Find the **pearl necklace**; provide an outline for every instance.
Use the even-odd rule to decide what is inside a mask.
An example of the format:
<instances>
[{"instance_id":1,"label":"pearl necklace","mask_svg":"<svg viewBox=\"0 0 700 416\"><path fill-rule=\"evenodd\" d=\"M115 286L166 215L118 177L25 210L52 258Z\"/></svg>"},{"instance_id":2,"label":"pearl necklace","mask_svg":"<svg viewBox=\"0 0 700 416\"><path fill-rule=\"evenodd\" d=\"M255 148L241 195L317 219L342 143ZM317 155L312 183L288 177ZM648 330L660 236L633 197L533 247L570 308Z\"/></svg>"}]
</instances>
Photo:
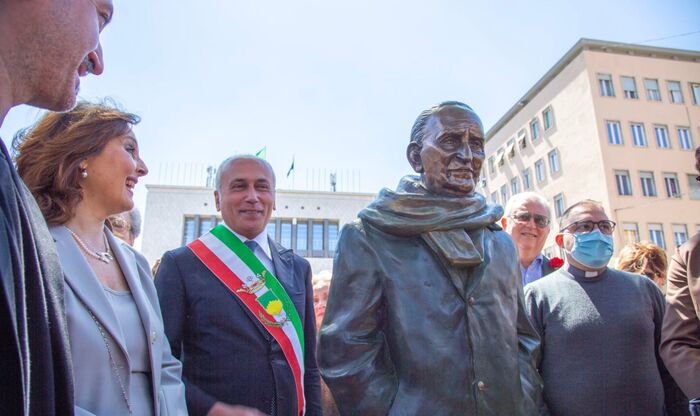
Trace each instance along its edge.
<instances>
[{"instance_id":1,"label":"pearl necklace","mask_svg":"<svg viewBox=\"0 0 700 416\"><path fill-rule=\"evenodd\" d=\"M104 242L105 246L105 251L94 250L90 247L72 230L66 226L66 228L71 234L74 239L78 244L86 253L100 261L109 264L114 258L110 253L110 248L105 234L103 233Z\"/></svg>"}]
</instances>

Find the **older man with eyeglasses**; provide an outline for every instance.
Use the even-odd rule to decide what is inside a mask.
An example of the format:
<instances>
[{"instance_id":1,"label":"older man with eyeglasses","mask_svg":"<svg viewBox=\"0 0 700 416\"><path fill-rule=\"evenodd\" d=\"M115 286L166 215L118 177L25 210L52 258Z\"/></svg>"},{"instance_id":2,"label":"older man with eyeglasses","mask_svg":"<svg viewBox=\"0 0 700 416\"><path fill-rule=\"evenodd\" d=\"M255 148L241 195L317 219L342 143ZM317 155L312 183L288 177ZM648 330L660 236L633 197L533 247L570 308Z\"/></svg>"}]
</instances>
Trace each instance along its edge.
<instances>
[{"instance_id":1,"label":"older man with eyeglasses","mask_svg":"<svg viewBox=\"0 0 700 416\"><path fill-rule=\"evenodd\" d=\"M556 270L551 263L551 260L541 253L550 231L550 222L551 214L549 206L545 198L535 192L524 192L513 195L506 205L505 213L501 220L501 225L512 238L518 250L523 285L530 283Z\"/></svg>"},{"instance_id":2,"label":"older man with eyeglasses","mask_svg":"<svg viewBox=\"0 0 700 416\"><path fill-rule=\"evenodd\" d=\"M542 339L542 353L538 366L544 381L544 400L550 414L566 416L604 415L608 416L645 415L665 415L665 387L672 388L673 383L657 353L659 344L664 311L664 298L658 287L649 279L640 279L638 275L607 268L613 253L613 232L616 224L607 217L601 204L591 200L584 200L573 205L562 214L556 242L563 250L566 262L563 267L547 277L529 284L525 289L526 302L532 322Z\"/></svg>"}]
</instances>

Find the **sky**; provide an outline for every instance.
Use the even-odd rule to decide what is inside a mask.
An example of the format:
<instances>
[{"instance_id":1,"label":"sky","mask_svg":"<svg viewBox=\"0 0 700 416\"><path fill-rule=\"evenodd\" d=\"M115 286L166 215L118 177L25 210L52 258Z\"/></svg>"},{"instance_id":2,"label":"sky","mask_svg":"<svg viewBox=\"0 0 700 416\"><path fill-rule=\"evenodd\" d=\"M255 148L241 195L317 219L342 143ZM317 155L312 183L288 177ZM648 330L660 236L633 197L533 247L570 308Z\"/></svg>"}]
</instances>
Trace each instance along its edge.
<instances>
[{"instance_id":1,"label":"sky","mask_svg":"<svg viewBox=\"0 0 700 416\"><path fill-rule=\"evenodd\" d=\"M700 51L700 0L636 1L559 1L351 0L244 1L232 0L115 0L115 17L101 36L106 61L104 75L82 79L80 98L91 100L112 97L126 110L139 114L143 121L134 128L142 157L151 170L138 184L135 201L143 211L146 195L144 184L204 184L206 166L217 166L225 157L239 153L254 153L264 147L278 178L278 188L328 190L330 172L338 172L338 191L378 192L382 187L394 188L401 176L412 173L404 155L411 127L419 112L444 100L460 100L474 107L487 130L582 37ZM36 121L41 111L22 105L10 111L0 130L0 135L8 144L16 131ZM285 176L294 159L294 174Z\"/></svg>"}]
</instances>

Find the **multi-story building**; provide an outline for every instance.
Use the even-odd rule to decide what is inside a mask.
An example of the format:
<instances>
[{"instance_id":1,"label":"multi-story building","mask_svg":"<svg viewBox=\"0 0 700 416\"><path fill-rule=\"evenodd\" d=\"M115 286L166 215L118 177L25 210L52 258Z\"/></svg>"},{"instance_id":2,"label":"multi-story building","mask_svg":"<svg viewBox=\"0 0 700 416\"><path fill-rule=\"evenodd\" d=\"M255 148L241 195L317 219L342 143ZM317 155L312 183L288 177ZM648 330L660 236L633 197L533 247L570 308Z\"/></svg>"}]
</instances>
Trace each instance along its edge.
<instances>
[{"instance_id":1,"label":"multi-story building","mask_svg":"<svg viewBox=\"0 0 700 416\"><path fill-rule=\"evenodd\" d=\"M310 262L314 274L332 269L332 259L338 239L339 232L343 225L356 219L357 213L375 198L375 194L339 192L276 190L276 207L267 229L269 235L284 246L307 258ZM147 185L147 194L142 245L142 252L152 265L166 251L182 246L197 238L222 221L220 214L216 211L213 193L213 188L197 186Z\"/></svg>"},{"instance_id":2,"label":"multi-story building","mask_svg":"<svg viewBox=\"0 0 700 416\"><path fill-rule=\"evenodd\" d=\"M482 174L481 190L490 201L505 205L510 196L521 191L536 191L550 200L554 222L545 250L548 255L559 254L554 243L554 236L558 230L558 219L567 206L586 198L601 201L611 219L617 223L614 239L617 252L628 241L650 240L669 252L700 229L700 185L696 180L694 149L699 145L700 129L700 52L581 39L486 133L486 159Z\"/></svg>"}]
</instances>

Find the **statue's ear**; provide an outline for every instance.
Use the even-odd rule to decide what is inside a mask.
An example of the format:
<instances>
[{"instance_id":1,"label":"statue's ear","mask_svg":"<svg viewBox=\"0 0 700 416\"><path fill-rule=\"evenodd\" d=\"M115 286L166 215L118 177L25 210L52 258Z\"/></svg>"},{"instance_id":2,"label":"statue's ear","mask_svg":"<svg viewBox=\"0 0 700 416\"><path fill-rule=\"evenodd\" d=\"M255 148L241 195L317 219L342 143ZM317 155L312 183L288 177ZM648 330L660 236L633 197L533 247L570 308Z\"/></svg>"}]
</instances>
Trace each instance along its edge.
<instances>
[{"instance_id":1,"label":"statue's ear","mask_svg":"<svg viewBox=\"0 0 700 416\"><path fill-rule=\"evenodd\" d=\"M421 150L421 146L415 142L410 142L407 148L407 157L408 161L416 173L423 173L424 171L420 154Z\"/></svg>"}]
</instances>

